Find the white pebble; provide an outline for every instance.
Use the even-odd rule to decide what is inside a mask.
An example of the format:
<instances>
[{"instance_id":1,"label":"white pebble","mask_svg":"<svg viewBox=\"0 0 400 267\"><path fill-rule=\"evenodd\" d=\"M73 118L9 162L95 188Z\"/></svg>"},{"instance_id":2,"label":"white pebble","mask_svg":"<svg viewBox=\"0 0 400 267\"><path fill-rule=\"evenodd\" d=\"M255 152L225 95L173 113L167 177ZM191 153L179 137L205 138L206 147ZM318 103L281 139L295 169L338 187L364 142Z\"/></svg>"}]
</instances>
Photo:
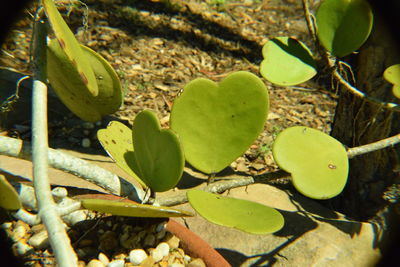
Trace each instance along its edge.
<instances>
[{"instance_id":1,"label":"white pebble","mask_svg":"<svg viewBox=\"0 0 400 267\"><path fill-rule=\"evenodd\" d=\"M151 250L150 254L154 260L156 262L157 262L161 261L163 257L160 251L155 249Z\"/></svg>"},{"instance_id":2,"label":"white pebble","mask_svg":"<svg viewBox=\"0 0 400 267\"><path fill-rule=\"evenodd\" d=\"M98 256L98 259L106 266L110 262L108 258L104 253L100 252Z\"/></svg>"},{"instance_id":3,"label":"white pebble","mask_svg":"<svg viewBox=\"0 0 400 267\"><path fill-rule=\"evenodd\" d=\"M81 144L83 148L89 148L91 144L91 142L89 138L85 138L83 139L82 140L82 144Z\"/></svg>"},{"instance_id":4,"label":"white pebble","mask_svg":"<svg viewBox=\"0 0 400 267\"><path fill-rule=\"evenodd\" d=\"M155 249L155 250L159 250L162 256L163 257L168 255L169 253L170 248L168 244L165 242L160 242L162 243L158 244L156 248Z\"/></svg>"},{"instance_id":5,"label":"white pebble","mask_svg":"<svg viewBox=\"0 0 400 267\"><path fill-rule=\"evenodd\" d=\"M92 259L86 266L87 267L103 267L105 266L101 261L96 259Z\"/></svg>"},{"instance_id":6,"label":"white pebble","mask_svg":"<svg viewBox=\"0 0 400 267\"><path fill-rule=\"evenodd\" d=\"M129 256L130 262L134 265L140 265L148 256L146 252L142 249L135 249L130 251Z\"/></svg>"},{"instance_id":7,"label":"white pebble","mask_svg":"<svg viewBox=\"0 0 400 267\"><path fill-rule=\"evenodd\" d=\"M48 235L46 230L42 230L42 231L37 233L30 238L28 242L31 246L37 249L41 249L47 247L49 244Z\"/></svg>"},{"instance_id":8,"label":"white pebble","mask_svg":"<svg viewBox=\"0 0 400 267\"><path fill-rule=\"evenodd\" d=\"M186 266L180 263L172 263L174 264L170 265L170 267L183 267Z\"/></svg>"},{"instance_id":9,"label":"white pebble","mask_svg":"<svg viewBox=\"0 0 400 267\"><path fill-rule=\"evenodd\" d=\"M124 267L125 261L122 259L117 259L119 260L114 260L110 262L107 266L108 267Z\"/></svg>"},{"instance_id":10,"label":"white pebble","mask_svg":"<svg viewBox=\"0 0 400 267\"><path fill-rule=\"evenodd\" d=\"M158 244L156 248L155 249L151 251L151 255L153 258L155 262L161 261L163 257L168 255L169 254L169 250L170 248L168 244L164 242Z\"/></svg>"},{"instance_id":11,"label":"white pebble","mask_svg":"<svg viewBox=\"0 0 400 267\"><path fill-rule=\"evenodd\" d=\"M29 252L34 250L33 249L30 245L29 245L23 242L19 241L15 243L14 242L13 247L19 256L23 256Z\"/></svg>"}]
</instances>

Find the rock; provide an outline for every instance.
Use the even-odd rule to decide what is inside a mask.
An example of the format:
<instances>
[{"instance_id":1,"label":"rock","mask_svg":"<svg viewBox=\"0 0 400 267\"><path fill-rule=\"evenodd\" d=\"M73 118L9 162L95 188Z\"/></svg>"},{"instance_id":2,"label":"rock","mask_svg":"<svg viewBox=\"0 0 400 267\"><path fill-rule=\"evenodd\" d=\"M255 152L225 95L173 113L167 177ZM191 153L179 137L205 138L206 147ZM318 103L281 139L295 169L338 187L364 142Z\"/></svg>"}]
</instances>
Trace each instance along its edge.
<instances>
[{"instance_id":1,"label":"rock","mask_svg":"<svg viewBox=\"0 0 400 267\"><path fill-rule=\"evenodd\" d=\"M186 266L189 267L206 267L206 265L202 259L198 258L197 258L193 260Z\"/></svg>"},{"instance_id":2,"label":"rock","mask_svg":"<svg viewBox=\"0 0 400 267\"><path fill-rule=\"evenodd\" d=\"M99 248L104 251L109 251L114 249L118 246L118 242L117 237L115 232L110 231L106 231L104 234L103 233L99 239Z\"/></svg>"},{"instance_id":3,"label":"rock","mask_svg":"<svg viewBox=\"0 0 400 267\"><path fill-rule=\"evenodd\" d=\"M95 124L91 122L83 122L82 125L83 128L86 129L91 129L95 128Z\"/></svg>"},{"instance_id":4,"label":"rock","mask_svg":"<svg viewBox=\"0 0 400 267\"><path fill-rule=\"evenodd\" d=\"M148 256L146 252L142 249L135 249L130 251L129 256L130 262L134 265L140 265Z\"/></svg>"},{"instance_id":5,"label":"rock","mask_svg":"<svg viewBox=\"0 0 400 267\"><path fill-rule=\"evenodd\" d=\"M224 248L218 251L224 256L229 257L232 266L250 266L258 264L262 259L265 266L273 263L274 267L297 266L322 266L326 267L343 266L374 266L381 254L377 245L379 238L376 234L376 226L370 223L346 220L344 216L325 207L313 200L303 196L293 190L289 192L279 189L279 185L254 184L243 188L229 189L229 197L244 199L256 202L279 209L285 219L285 225L281 230L272 235L250 235L235 229L212 224L199 216L184 218L191 230L200 236L213 247ZM235 251L239 254L232 258L229 251ZM188 208L189 203L178 207L182 209ZM265 255L274 255L266 260ZM279 256L275 253L279 247ZM245 263L240 259L246 259Z\"/></svg>"},{"instance_id":6,"label":"rock","mask_svg":"<svg viewBox=\"0 0 400 267\"><path fill-rule=\"evenodd\" d=\"M47 231L46 230L42 230L42 231L37 233L30 238L28 242L30 245L36 249L42 249L48 247L49 243Z\"/></svg>"},{"instance_id":7,"label":"rock","mask_svg":"<svg viewBox=\"0 0 400 267\"><path fill-rule=\"evenodd\" d=\"M24 256L29 253L34 251L32 246L31 248L31 246L27 244L21 239L22 240L20 240L12 245L12 248L16 255L20 256Z\"/></svg>"},{"instance_id":8,"label":"rock","mask_svg":"<svg viewBox=\"0 0 400 267\"><path fill-rule=\"evenodd\" d=\"M104 253L100 252L98 256L98 258L104 265L105 267L110 262L108 258Z\"/></svg>"},{"instance_id":9,"label":"rock","mask_svg":"<svg viewBox=\"0 0 400 267\"><path fill-rule=\"evenodd\" d=\"M82 147L85 148L89 148L91 145L91 140L88 138L83 138L81 142Z\"/></svg>"},{"instance_id":10,"label":"rock","mask_svg":"<svg viewBox=\"0 0 400 267\"><path fill-rule=\"evenodd\" d=\"M114 260L110 262L107 266L108 267L124 267L125 263L126 262L122 259L117 259L119 260Z\"/></svg>"},{"instance_id":11,"label":"rock","mask_svg":"<svg viewBox=\"0 0 400 267\"><path fill-rule=\"evenodd\" d=\"M156 236L157 240L160 240L164 238L166 234L167 231L164 229L162 229L162 230L156 233Z\"/></svg>"},{"instance_id":12,"label":"rock","mask_svg":"<svg viewBox=\"0 0 400 267\"><path fill-rule=\"evenodd\" d=\"M11 235L11 239L15 242L19 240L24 237L27 234L27 230L29 230L29 226L27 224L20 220L18 220L15 225L13 230L12 231Z\"/></svg>"},{"instance_id":13,"label":"rock","mask_svg":"<svg viewBox=\"0 0 400 267\"><path fill-rule=\"evenodd\" d=\"M85 259L89 259L95 257L98 251L96 248L92 247L86 247L78 249L77 248L76 252L79 258Z\"/></svg>"},{"instance_id":14,"label":"rock","mask_svg":"<svg viewBox=\"0 0 400 267\"><path fill-rule=\"evenodd\" d=\"M184 267L186 266L180 263L174 263L169 266L171 267Z\"/></svg>"},{"instance_id":15,"label":"rock","mask_svg":"<svg viewBox=\"0 0 400 267\"><path fill-rule=\"evenodd\" d=\"M175 236L168 232L166 238L165 237L165 241L170 247L170 249L175 249L179 247L179 245L180 241L178 237Z\"/></svg>"},{"instance_id":16,"label":"rock","mask_svg":"<svg viewBox=\"0 0 400 267\"><path fill-rule=\"evenodd\" d=\"M164 257L168 255L170 250L170 246L165 242L162 242L158 244L155 249L156 251L160 251L159 252L162 257Z\"/></svg>"},{"instance_id":17,"label":"rock","mask_svg":"<svg viewBox=\"0 0 400 267\"><path fill-rule=\"evenodd\" d=\"M156 239L154 235L152 234L148 234L145 238L143 242L143 247L153 247L155 244Z\"/></svg>"},{"instance_id":18,"label":"rock","mask_svg":"<svg viewBox=\"0 0 400 267\"><path fill-rule=\"evenodd\" d=\"M105 266L101 261L96 259L92 259L86 266L87 267L103 267Z\"/></svg>"}]
</instances>

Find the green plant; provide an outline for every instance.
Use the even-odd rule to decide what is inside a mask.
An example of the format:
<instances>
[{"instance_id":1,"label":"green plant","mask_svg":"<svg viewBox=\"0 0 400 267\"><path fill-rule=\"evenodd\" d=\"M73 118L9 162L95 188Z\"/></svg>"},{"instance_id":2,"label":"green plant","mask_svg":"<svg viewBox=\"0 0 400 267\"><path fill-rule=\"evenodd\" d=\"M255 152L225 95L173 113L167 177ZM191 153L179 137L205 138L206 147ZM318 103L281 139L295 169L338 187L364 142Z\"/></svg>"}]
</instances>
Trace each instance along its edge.
<instances>
[{"instance_id":1,"label":"green plant","mask_svg":"<svg viewBox=\"0 0 400 267\"><path fill-rule=\"evenodd\" d=\"M147 110L141 112L136 116L132 129L118 122L112 122L107 128L99 131L98 136L104 148L120 167L137 180L147 191L160 192L174 188L181 178L185 159L194 167L212 177L245 152L264 128L269 106L268 91L262 80L253 74L241 71L230 75L218 84L203 78L194 80L186 85L182 94L175 100L171 113L171 129L162 129L155 114ZM50 82L55 88L61 100L76 114L84 120L96 121L104 115L115 111L122 102L122 94L117 76L108 63L92 50L79 45L61 17L51 0L43 0L44 7L57 39L49 43L47 60ZM279 132L272 147L274 158L279 166L291 174L294 185L299 192L311 198L326 199L338 195L346 185L348 169L348 158L366 151L346 150L342 144L324 133L305 127L292 127ZM317 13L318 38L330 55L341 57L353 52L367 39L372 23L372 14L368 4L362 0L340 1L324 0ZM276 209L248 201L229 198L197 190L189 190L186 196L195 210L211 222L236 228L250 233L263 234L275 232L282 228L284 223L283 217ZM316 75L316 66L310 51L303 43L292 38L278 37L268 42L263 49L264 60L260 68L261 75L271 82L285 86L304 82ZM121 201L90 199L80 199L79 204L86 208L123 216L142 216L155 217L190 216L189 213L170 208L144 204L127 204ZM20 209L19 201L10 185L0 176L0 190L3 196L10 194L10 199L0 198L2 207L12 210ZM397 66L387 70L383 76L394 85L395 95L399 84ZM384 141L387 145L393 145L399 142L399 137ZM111 192L112 186L103 182L102 186ZM334 72L333 76L340 80L340 75ZM354 39L349 37L353 32L357 33ZM102 114L103 105L108 111ZM138 192L142 189L131 186ZM113 190L119 195L123 191ZM83 98L80 104L74 103ZM268 148L272 144L263 144Z\"/></svg>"}]
</instances>

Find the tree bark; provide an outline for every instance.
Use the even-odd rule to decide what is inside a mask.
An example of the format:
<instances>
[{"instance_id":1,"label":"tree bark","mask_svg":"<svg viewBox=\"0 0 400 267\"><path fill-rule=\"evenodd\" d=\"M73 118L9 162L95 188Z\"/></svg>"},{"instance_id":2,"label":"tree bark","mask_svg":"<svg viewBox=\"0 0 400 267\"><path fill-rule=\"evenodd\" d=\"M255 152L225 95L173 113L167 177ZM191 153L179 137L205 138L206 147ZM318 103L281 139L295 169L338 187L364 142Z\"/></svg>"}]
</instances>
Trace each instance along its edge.
<instances>
[{"instance_id":1,"label":"tree bark","mask_svg":"<svg viewBox=\"0 0 400 267\"><path fill-rule=\"evenodd\" d=\"M399 146L390 148L363 155L350 160L350 168L348 184L341 195L332 200L334 207L347 215L361 220L370 218L385 205L383 194L398 178L397 168L399 153ZM348 92L341 88L340 95L331 134L348 147L359 146L385 138L400 132L400 117L398 113L383 108L379 105L368 102ZM352 68L356 76L356 87L368 95L389 102L400 103L391 93L391 85L383 79L383 71L392 64L400 63L398 44L392 39L391 35L381 18L375 16L374 26L371 36L359 51L356 61L357 68Z\"/></svg>"}]
</instances>

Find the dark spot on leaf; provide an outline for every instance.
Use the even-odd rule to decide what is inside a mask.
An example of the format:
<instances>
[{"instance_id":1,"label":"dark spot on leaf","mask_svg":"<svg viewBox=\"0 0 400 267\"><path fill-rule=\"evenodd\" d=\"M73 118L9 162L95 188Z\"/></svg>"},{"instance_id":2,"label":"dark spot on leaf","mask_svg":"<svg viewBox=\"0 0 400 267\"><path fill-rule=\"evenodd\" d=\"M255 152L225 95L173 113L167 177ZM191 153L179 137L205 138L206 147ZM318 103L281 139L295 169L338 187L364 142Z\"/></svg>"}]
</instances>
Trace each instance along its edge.
<instances>
[{"instance_id":1,"label":"dark spot on leaf","mask_svg":"<svg viewBox=\"0 0 400 267\"><path fill-rule=\"evenodd\" d=\"M113 140L111 140L113 144L116 144L116 141L112 139Z\"/></svg>"},{"instance_id":2,"label":"dark spot on leaf","mask_svg":"<svg viewBox=\"0 0 400 267\"><path fill-rule=\"evenodd\" d=\"M79 73L81 78L85 85L89 84L88 83L88 80L86 76L83 72L81 72Z\"/></svg>"},{"instance_id":3,"label":"dark spot on leaf","mask_svg":"<svg viewBox=\"0 0 400 267\"><path fill-rule=\"evenodd\" d=\"M103 142L108 145L109 144L108 141Z\"/></svg>"}]
</instances>

